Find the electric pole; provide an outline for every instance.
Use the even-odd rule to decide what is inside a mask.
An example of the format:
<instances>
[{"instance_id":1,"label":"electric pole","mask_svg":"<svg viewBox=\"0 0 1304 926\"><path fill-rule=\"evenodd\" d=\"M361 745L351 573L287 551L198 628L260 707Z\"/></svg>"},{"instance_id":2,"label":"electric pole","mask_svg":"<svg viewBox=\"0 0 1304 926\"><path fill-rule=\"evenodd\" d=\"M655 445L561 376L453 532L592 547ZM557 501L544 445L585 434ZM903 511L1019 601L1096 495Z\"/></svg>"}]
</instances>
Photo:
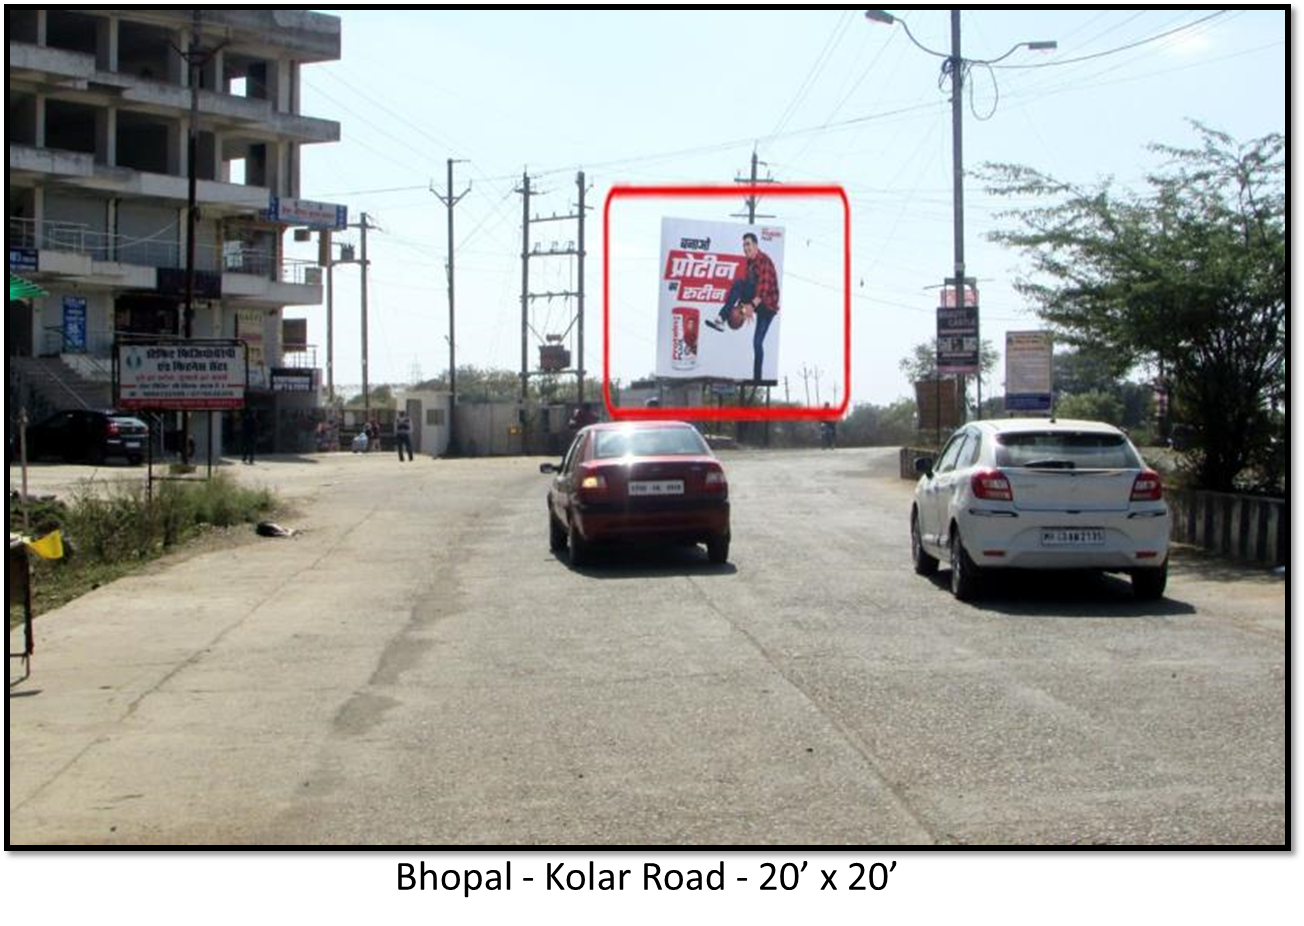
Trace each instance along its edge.
<instances>
[{"instance_id":1,"label":"electric pole","mask_svg":"<svg viewBox=\"0 0 1304 926\"><path fill-rule=\"evenodd\" d=\"M364 417L370 421L368 331L368 280L367 233L369 229L378 227L370 224L368 213L362 212L360 222L355 226L361 229L361 365Z\"/></svg>"},{"instance_id":2,"label":"electric pole","mask_svg":"<svg viewBox=\"0 0 1304 926\"><path fill-rule=\"evenodd\" d=\"M585 255L585 224L586 210L585 201L586 185L584 172L580 170L577 174L578 202L578 294L577 301L578 323L578 356L575 363L577 374L577 402L582 406L584 402L585 357L584 348L585 322L584 309L585 279L584 267Z\"/></svg>"},{"instance_id":3,"label":"electric pole","mask_svg":"<svg viewBox=\"0 0 1304 926\"><path fill-rule=\"evenodd\" d=\"M532 332L548 348L556 348L541 353L540 365L544 373L575 373L577 377L577 401L583 402L584 393L583 340L584 260L584 227L586 208L584 202L586 187L584 172L579 172L576 179L578 190L578 208L575 214L543 216L530 214L530 197L542 194L531 187L528 175L523 176L522 186L514 191L523 196L522 283L521 402L528 399L528 379L530 375L529 337ZM577 257L579 279L577 290L531 292L529 282L529 263L532 258ZM562 333L536 331L530 323L531 302L542 298L550 301L555 298L577 300L577 310ZM562 248L556 240L548 250L542 250L537 243L531 246L530 225L557 221L578 221L577 241L568 241ZM559 360L565 338L578 328L577 358L570 369L548 365Z\"/></svg>"},{"instance_id":4,"label":"electric pole","mask_svg":"<svg viewBox=\"0 0 1304 926\"><path fill-rule=\"evenodd\" d=\"M455 352L455 282L454 259L455 244L454 239L454 208L471 189L470 182L464 191L456 196L453 195L453 172L455 159L449 158L447 162L447 195L440 195L431 185L431 191L447 207L448 241L447 277L449 310L449 375L450 407L448 423L449 433L448 453L457 454L456 415L455 407L457 402Z\"/></svg>"},{"instance_id":5,"label":"electric pole","mask_svg":"<svg viewBox=\"0 0 1304 926\"><path fill-rule=\"evenodd\" d=\"M949 55L924 46L913 35L907 23L884 10L872 9L865 12L866 20L891 26L900 24L913 44L928 54L942 59L942 78L949 78L951 94L953 153L954 267L954 279L945 282L954 284L956 310L963 310L965 306L965 291L970 282L965 279L963 208L962 90L966 71L974 64L990 66L1008 57L1022 47L1034 51L1051 51L1057 48L1056 41L1025 41L1017 43L999 57L983 60L965 60L961 52L960 8L950 10L951 40L951 51ZM981 337L975 299L975 332L978 348L977 376L978 416L981 419Z\"/></svg>"},{"instance_id":6,"label":"electric pole","mask_svg":"<svg viewBox=\"0 0 1304 926\"><path fill-rule=\"evenodd\" d=\"M201 49L201 10L197 8L193 10L191 41L186 52L175 49L187 64L190 105L187 133L187 168L188 180L186 258L184 281L184 306L182 314L182 336L187 340L193 337L195 256L198 221L197 196L197 152L199 101L199 87L202 67L227 43L223 42L210 51ZM190 460L190 411L182 411L181 460L187 465ZM209 450L210 462L212 449L210 444ZM209 416L211 430L211 410Z\"/></svg>"},{"instance_id":7,"label":"electric pole","mask_svg":"<svg viewBox=\"0 0 1304 926\"><path fill-rule=\"evenodd\" d=\"M531 192L529 174L523 172L522 186L516 191L522 195L523 210L522 237L522 279L521 302L522 317L521 338L521 395L520 399L523 407L528 398L528 370L529 290L529 225L530 221L529 206Z\"/></svg>"}]
</instances>

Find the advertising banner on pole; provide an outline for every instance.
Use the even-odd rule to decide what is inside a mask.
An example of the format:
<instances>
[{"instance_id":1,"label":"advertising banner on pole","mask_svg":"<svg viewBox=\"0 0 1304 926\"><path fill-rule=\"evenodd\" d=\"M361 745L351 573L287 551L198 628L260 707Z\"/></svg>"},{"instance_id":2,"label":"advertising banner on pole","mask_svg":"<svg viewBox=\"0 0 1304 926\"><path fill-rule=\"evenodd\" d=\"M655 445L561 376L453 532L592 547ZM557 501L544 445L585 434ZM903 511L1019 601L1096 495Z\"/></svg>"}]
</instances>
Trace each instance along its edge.
<instances>
[{"instance_id":1,"label":"advertising banner on pole","mask_svg":"<svg viewBox=\"0 0 1304 926\"><path fill-rule=\"evenodd\" d=\"M659 377L687 379L708 378L771 383L778 379L784 232L782 227L666 217L662 219L659 277L658 330L656 372Z\"/></svg>"},{"instance_id":2,"label":"advertising banner on pole","mask_svg":"<svg viewBox=\"0 0 1304 926\"><path fill-rule=\"evenodd\" d=\"M62 351L72 353L84 353L87 348L87 298L76 296L64 296L62 300L63 316L63 326Z\"/></svg>"},{"instance_id":3,"label":"advertising banner on pole","mask_svg":"<svg viewBox=\"0 0 1304 926\"><path fill-rule=\"evenodd\" d=\"M1052 407L1052 379L1053 343L1051 333L1046 331L1011 331L1006 334L1005 367L1005 408L1009 411L1049 412Z\"/></svg>"},{"instance_id":4,"label":"advertising banner on pole","mask_svg":"<svg viewBox=\"0 0 1304 926\"><path fill-rule=\"evenodd\" d=\"M942 291L942 303L937 310L937 371L942 374L971 374L979 372L979 316L977 289L970 285L965 285L964 306L957 306L955 285L948 283Z\"/></svg>"}]
</instances>

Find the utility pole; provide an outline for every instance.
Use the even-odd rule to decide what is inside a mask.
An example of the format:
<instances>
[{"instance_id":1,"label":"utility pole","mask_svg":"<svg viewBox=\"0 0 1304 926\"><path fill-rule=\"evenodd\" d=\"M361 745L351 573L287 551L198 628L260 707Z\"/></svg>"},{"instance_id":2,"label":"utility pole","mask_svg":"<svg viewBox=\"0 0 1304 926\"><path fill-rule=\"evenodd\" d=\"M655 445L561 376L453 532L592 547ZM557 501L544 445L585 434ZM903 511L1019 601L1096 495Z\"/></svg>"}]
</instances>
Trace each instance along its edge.
<instances>
[{"instance_id":1,"label":"utility pole","mask_svg":"<svg viewBox=\"0 0 1304 926\"><path fill-rule=\"evenodd\" d=\"M757 152L754 148L751 156L750 177L735 177L735 183L746 184L754 187L759 184L771 184L780 182L771 177L759 178L758 173L758 166L767 163L759 161ZM767 219L776 217L768 214L758 215L755 210L759 199L754 195L749 195L745 200L747 212L746 217L749 225L754 225L757 218ZM731 214L736 218L743 218L743 214Z\"/></svg>"},{"instance_id":2,"label":"utility pole","mask_svg":"<svg viewBox=\"0 0 1304 926\"><path fill-rule=\"evenodd\" d=\"M960 10L953 8L950 12L951 38L951 55L947 65L950 70L953 149L953 204L955 305L959 311L965 307L965 277L962 130L962 93L965 65L961 52L961 39ZM975 311L975 332L978 346L979 364L977 381L978 417L981 420L981 340L980 321Z\"/></svg>"},{"instance_id":3,"label":"utility pole","mask_svg":"<svg viewBox=\"0 0 1304 926\"><path fill-rule=\"evenodd\" d=\"M522 318L521 335L521 393L520 400L523 406L528 396L528 370L529 292L529 226L530 222L529 205L531 192L529 174L523 172L522 186L516 191L522 195L523 210L522 239L522 278L521 301Z\"/></svg>"},{"instance_id":4,"label":"utility pole","mask_svg":"<svg viewBox=\"0 0 1304 926\"><path fill-rule=\"evenodd\" d=\"M369 224L369 215L365 212L361 212L361 222L356 225L361 231L361 364L364 418L370 420L368 330L368 278L367 235L368 229L377 227Z\"/></svg>"},{"instance_id":5,"label":"utility pole","mask_svg":"<svg viewBox=\"0 0 1304 926\"><path fill-rule=\"evenodd\" d=\"M471 189L471 184L460 194L453 196L453 172L455 159L449 158L447 162L447 195L440 195L431 185L431 191L447 207L448 239L447 280L448 286L449 318L449 387L450 391L449 436L448 453L457 454L456 415L455 407L457 401L455 347L455 285L454 256L455 247L454 236L454 208Z\"/></svg>"},{"instance_id":6,"label":"utility pole","mask_svg":"<svg viewBox=\"0 0 1304 926\"><path fill-rule=\"evenodd\" d=\"M578 190L578 211L574 214L543 216L530 214L530 198L542 192L531 187L528 175L523 176L522 186L514 191L523 196L522 283L521 402L528 399L528 381L530 374L529 339L531 333L546 345L559 345L578 326L577 355L571 369L543 368L546 373L575 373L577 377L577 401L583 402L584 392L583 340L584 276L584 235L586 182L584 172L579 172L576 179ZM529 282L529 263L532 258L577 257L579 280L577 289L558 292L531 292ZM563 333L539 332L532 327L530 319L531 301L542 298L550 300L560 298L566 300L577 299L577 310ZM560 248L555 240L549 249L543 250L536 244L531 246L530 225L558 221L579 221L577 241L570 241Z\"/></svg>"},{"instance_id":7,"label":"utility pole","mask_svg":"<svg viewBox=\"0 0 1304 926\"><path fill-rule=\"evenodd\" d=\"M801 369L801 373L805 395L805 403L807 407L810 407L810 401L809 378L810 374L804 363Z\"/></svg>"},{"instance_id":8,"label":"utility pole","mask_svg":"<svg viewBox=\"0 0 1304 926\"><path fill-rule=\"evenodd\" d=\"M575 363L577 374L577 401L581 406L584 402L585 359L584 346L585 324L584 306L585 292L585 226L586 210L585 201L586 185L584 172L580 170L577 174L578 202L578 294L577 301L578 323L578 354Z\"/></svg>"},{"instance_id":9,"label":"utility pole","mask_svg":"<svg viewBox=\"0 0 1304 926\"><path fill-rule=\"evenodd\" d=\"M187 340L193 337L195 256L198 220L197 197L197 153L199 98L199 88L202 67L227 43L223 42L210 51L205 51L200 47L201 10L197 8L193 10L191 41L187 51L176 50L187 64L190 105L187 134L187 169L188 179L186 256L182 326L183 337ZM190 462L190 411L182 411L181 457L183 464ZM210 431L212 412L208 412L210 419ZM209 452L211 460L211 442Z\"/></svg>"},{"instance_id":10,"label":"utility pole","mask_svg":"<svg viewBox=\"0 0 1304 926\"><path fill-rule=\"evenodd\" d=\"M942 76L950 81L952 118L953 152L954 266L955 305L958 310L964 309L967 282L965 276L963 208L962 90L966 70L975 63L989 66L1003 60L1021 48L1037 51L1049 51L1057 49L1056 41L1019 41L1003 54L991 59L966 61L961 52L960 8L950 10L951 40L951 51L949 55L924 46L914 37L907 23L884 10L872 9L865 12L866 20L891 26L899 24L915 46L932 56L943 59ZM978 415L981 419L981 339L977 315L975 311L975 329L978 345Z\"/></svg>"}]
</instances>

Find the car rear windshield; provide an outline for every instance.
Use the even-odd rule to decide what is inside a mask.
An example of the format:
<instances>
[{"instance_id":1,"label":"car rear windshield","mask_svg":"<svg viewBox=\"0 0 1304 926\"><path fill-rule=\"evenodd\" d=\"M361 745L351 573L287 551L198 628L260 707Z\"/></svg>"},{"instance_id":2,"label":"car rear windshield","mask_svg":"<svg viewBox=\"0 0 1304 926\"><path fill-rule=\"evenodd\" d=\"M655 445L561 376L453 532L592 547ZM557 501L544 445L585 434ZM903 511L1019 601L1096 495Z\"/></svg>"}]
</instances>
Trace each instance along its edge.
<instances>
[{"instance_id":1,"label":"car rear windshield","mask_svg":"<svg viewBox=\"0 0 1304 926\"><path fill-rule=\"evenodd\" d=\"M998 466L1103 469L1121 469L1140 468L1141 462L1131 445L1123 435L1094 432L1022 432L996 435L996 461Z\"/></svg>"},{"instance_id":2,"label":"car rear windshield","mask_svg":"<svg viewBox=\"0 0 1304 926\"><path fill-rule=\"evenodd\" d=\"M601 459L628 456L698 455L710 452L705 443L695 430L683 427L619 430L603 430L597 432L594 456Z\"/></svg>"}]
</instances>

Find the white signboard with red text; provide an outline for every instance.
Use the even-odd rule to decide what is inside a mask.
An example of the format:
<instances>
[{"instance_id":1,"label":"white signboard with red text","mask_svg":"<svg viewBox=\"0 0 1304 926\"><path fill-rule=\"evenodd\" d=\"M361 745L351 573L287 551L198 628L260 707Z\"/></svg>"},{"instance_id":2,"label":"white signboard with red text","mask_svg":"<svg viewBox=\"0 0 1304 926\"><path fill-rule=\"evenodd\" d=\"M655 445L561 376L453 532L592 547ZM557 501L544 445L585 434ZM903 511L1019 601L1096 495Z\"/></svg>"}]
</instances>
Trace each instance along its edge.
<instances>
[{"instance_id":1,"label":"white signboard with red text","mask_svg":"<svg viewBox=\"0 0 1304 926\"><path fill-rule=\"evenodd\" d=\"M202 410L243 408L247 379L246 349L242 343L227 341L179 341L170 343L117 344L117 375L118 407L131 410Z\"/></svg>"},{"instance_id":2,"label":"white signboard with red text","mask_svg":"<svg viewBox=\"0 0 1304 926\"><path fill-rule=\"evenodd\" d=\"M731 286L747 277L748 265L744 244L745 234L755 235L757 250L773 263L779 286L779 308L760 342L760 380L773 382L778 376L780 322L783 316L782 281L784 234L782 227L663 217L661 235L656 376L683 379L706 378L755 381L758 318L749 305L730 298ZM723 319L720 312L729 306L733 308Z\"/></svg>"}]
</instances>

